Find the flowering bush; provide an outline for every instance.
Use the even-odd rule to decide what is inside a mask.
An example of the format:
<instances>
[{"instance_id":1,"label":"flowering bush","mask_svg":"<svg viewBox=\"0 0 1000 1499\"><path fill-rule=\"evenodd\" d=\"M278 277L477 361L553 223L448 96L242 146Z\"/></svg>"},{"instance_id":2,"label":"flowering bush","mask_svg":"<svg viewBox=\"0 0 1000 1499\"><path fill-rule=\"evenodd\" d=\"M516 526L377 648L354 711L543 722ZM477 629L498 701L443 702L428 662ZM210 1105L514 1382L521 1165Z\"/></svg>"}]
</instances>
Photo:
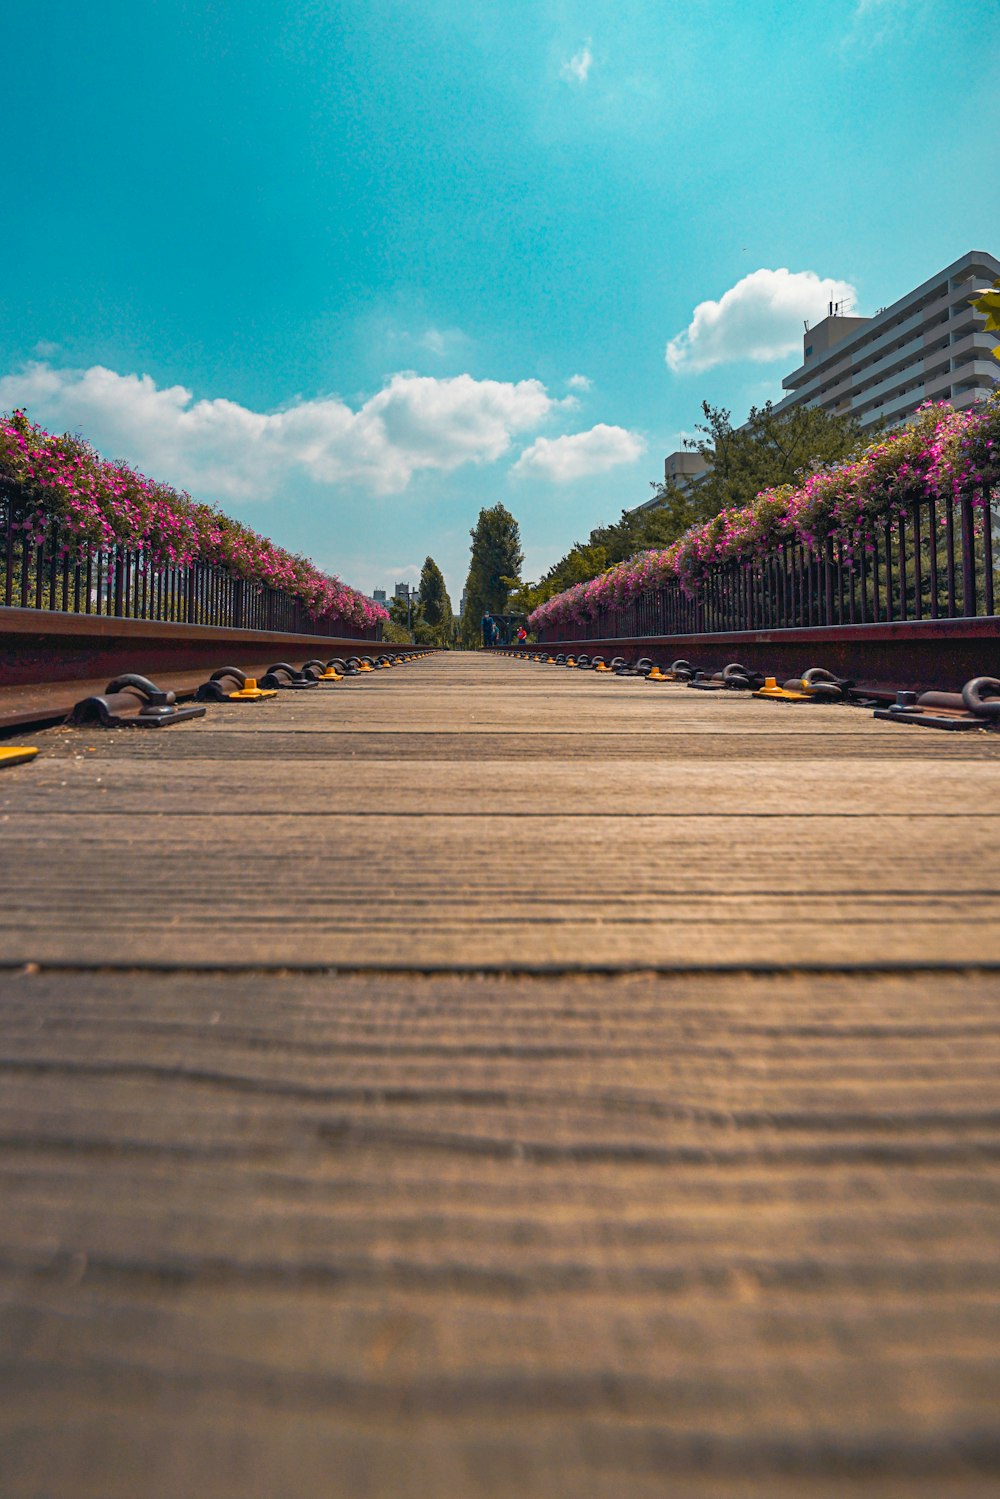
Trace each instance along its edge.
<instances>
[{"instance_id":1,"label":"flowering bush","mask_svg":"<svg viewBox=\"0 0 1000 1499\"><path fill-rule=\"evenodd\" d=\"M149 478L121 462L106 462L85 440L68 434L57 436L30 422L22 411L0 416L0 479L15 484L28 505L21 524L39 542L42 528L56 519L63 548L78 555L119 544L144 553L155 566L187 566L197 560L220 566L239 578L279 589L300 600L312 618L335 616L354 626L369 627L389 618L386 610L334 577L323 574L307 559L290 553L212 507L194 502L189 495Z\"/></svg>"},{"instance_id":2,"label":"flowering bush","mask_svg":"<svg viewBox=\"0 0 1000 1499\"><path fill-rule=\"evenodd\" d=\"M924 405L911 425L894 430L874 442L859 458L833 468L812 473L800 484L763 491L746 507L726 510L689 530L667 549L644 552L546 601L528 617L533 631L566 624L584 624L604 611L631 603L644 593L668 583L677 583L689 597L696 593L716 565L735 562L750 564L784 543L801 543L814 549L830 538L840 542L848 565L862 549L872 550L875 535L907 513L915 500L969 497L976 509L984 509L1000 479L1000 389L975 408L959 412L946 405Z\"/></svg>"}]
</instances>

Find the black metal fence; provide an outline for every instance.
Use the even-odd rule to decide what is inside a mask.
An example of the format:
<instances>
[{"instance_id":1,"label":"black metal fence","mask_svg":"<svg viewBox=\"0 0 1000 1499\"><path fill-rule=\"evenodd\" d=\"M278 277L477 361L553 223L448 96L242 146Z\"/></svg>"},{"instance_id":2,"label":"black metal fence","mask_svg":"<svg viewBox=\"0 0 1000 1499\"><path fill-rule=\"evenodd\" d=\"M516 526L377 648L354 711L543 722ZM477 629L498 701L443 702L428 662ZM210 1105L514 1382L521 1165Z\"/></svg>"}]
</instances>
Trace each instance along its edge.
<instances>
[{"instance_id":1,"label":"black metal fence","mask_svg":"<svg viewBox=\"0 0 1000 1499\"><path fill-rule=\"evenodd\" d=\"M971 498L917 501L905 514L853 548L832 538L819 548L791 542L752 562L735 561L713 567L693 595L685 592L676 580L654 588L627 605L602 611L590 620L546 625L538 631L538 641L623 638L657 635L716 633L989 616L995 616L995 540L991 510L974 507Z\"/></svg>"},{"instance_id":2,"label":"black metal fence","mask_svg":"<svg viewBox=\"0 0 1000 1499\"><path fill-rule=\"evenodd\" d=\"M0 488L0 605L87 615L251 630L373 640L381 638L381 625L366 627L348 623L336 616L312 617L300 601L279 588L234 576L226 568L197 561L186 566L156 565L144 552L120 545L77 552L63 545L58 521L50 518L26 528L24 522L35 513L16 492Z\"/></svg>"}]
</instances>

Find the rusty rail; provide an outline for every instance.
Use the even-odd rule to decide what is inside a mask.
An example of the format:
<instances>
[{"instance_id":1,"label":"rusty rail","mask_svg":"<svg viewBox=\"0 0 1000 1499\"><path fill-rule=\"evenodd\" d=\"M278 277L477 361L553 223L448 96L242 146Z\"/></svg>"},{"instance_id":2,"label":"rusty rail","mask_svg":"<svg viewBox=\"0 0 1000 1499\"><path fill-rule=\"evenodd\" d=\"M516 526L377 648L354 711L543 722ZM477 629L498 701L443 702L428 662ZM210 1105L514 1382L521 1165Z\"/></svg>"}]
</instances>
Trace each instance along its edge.
<instances>
[{"instance_id":1,"label":"rusty rail","mask_svg":"<svg viewBox=\"0 0 1000 1499\"><path fill-rule=\"evenodd\" d=\"M125 673L140 673L183 696L193 691L217 669L233 663L250 675L257 675L277 661L356 656L364 654L427 654L427 648L385 645L344 636L259 631L25 609L0 608L0 731L30 724L61 721L82 696L103 690L108 682Z\"/></svg>"},{"instance_id":2,"label":"rusty rail","mask_svg":"<svg viewBox=\"0 0 1000 1499\"><path fill-rule=\"evenodd\" d=\"M782 678L796 676L816 665L890 696L900 689L959 691L968 680L981 676L1000 676L1000 617L982 617L837 625L802 628L717 631L682 633L654 632L638 636L611 634L585 637L587 653L611 659L619 656L632 663L646 656L663 665L684 657L700 670L715 671L736 660L753 670ZM582 650L583 638L569 631L543 640L549 654ZM521 654L513 649L504 654Z\"/></svg>"}]
</instances>

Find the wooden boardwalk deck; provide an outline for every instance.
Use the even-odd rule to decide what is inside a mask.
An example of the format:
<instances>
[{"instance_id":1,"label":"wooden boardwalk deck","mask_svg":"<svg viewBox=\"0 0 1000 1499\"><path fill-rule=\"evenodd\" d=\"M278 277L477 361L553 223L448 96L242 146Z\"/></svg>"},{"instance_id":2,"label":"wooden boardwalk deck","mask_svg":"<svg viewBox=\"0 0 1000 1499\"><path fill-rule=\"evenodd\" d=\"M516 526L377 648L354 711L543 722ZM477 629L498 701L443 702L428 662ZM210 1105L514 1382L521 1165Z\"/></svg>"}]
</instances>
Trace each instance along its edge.
<instances>
[{"instance_id":1,"label":"wooden boardwalk deck","mask_svg":"<svg viewBox=\"0 0 1000 1499\"><path fill-rule=\"evenodd\" d=\"M437 659L160 732L45 733L40 760L0 776L0 1368L0 1490L7 1499L438 1499L592 1499L993 1496L1000 1485L1000 853L1000 739L882 726L860 710L776 705L461 655Z\"/></svg>"}]
</instances>

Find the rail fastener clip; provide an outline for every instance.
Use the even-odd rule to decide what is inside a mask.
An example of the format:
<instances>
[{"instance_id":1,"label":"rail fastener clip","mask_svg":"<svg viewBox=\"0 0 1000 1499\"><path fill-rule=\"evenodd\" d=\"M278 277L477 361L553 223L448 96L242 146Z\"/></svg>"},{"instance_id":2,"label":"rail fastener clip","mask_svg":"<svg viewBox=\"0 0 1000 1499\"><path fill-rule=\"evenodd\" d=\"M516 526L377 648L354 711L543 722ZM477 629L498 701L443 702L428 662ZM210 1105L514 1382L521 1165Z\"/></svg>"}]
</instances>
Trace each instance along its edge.
<instances>
[{"instance_id":1,"label":"rail fastener clip","mask_svg":"<svg viewBox=\"0 0 1000 1499\"><path fill-rule=\"evenodd\" d=\"M920 694L910 691L898 691L895 703L874 710L874 717L885 721L953 731L1000 727L1000 680L989 677L978 677L967 682L960 693L931 691Z\"/></svg>"},{"instance_id":2,"label":"rail fastener clip","mask_svg":"<svg viewBox=\"0 0 1000 1499\"><path fill-rule=\"evenodd\" d=\"M38 754L37 747L19 746L11 746L9 747L0 747L0 769L7 768L34 760Z\"/></svg>"},{"instance_id":3,"label":"rail fastener clip","mask_svg":"<svg viewBox=\"0 0 1000 1499\"><path fill-rule=\"evenodd\" d=\"M259 679L259 685L262 689L281 690L303 690L316 688L318 684L313 677L285 663L278 663L269 667L263 677Z\"/></svg>"},{"instance_id":4,"label":"rail fastener clip","mask_svg":"<svg viewBox=\"0 0 1000 1499\"><path fill-rule=\"evenodd\" d=\"M250 678L238 667L225 667L214 672L209 680L199 686L195 694L196 701L222 703L230 701L241 702L254 702L274 699L278 691L261 689L254 678Z\"/></svg>"},{"instance_id":5,"label":"rail fastener clip","mask_svg":"<svg viewBox=\"0 0 1000 1499\"><path fill-rule=\"evenodd\" d=\"M71 726L92 725L111 728L132 727L162 727L204 716L206 712L205 706L193 705L178 706L174 692L162 691L146 678L135 674L125 674L112 680L103 694L85 698L75 705L67 721Z\"/></svg>"},{"instance_id":6,"label":"rail fastener clip","mask_svg":"<svg viewBox=\"0 0 1000 1499\"><path fill-rule=\"evenodd\" d=\"M814 695L802 690L801 679L790 679L779 687L776 677L769 676L765 678L764 684L752 692L755 698L795 702L817 701Z\"/></svg>"},{"instance_id":7,"label":"rail fastener clip","mask_svg":"<svg viewBox=\"0 0 1000 1499\"><path fill-rule=\"evenodd\" d=\"M302 668L302 674L310 677L318 683L337 684L343 680L343 674L337 671L335 667L318 659L314 659L305 662Z\"/></svg>"}]
</instances>

